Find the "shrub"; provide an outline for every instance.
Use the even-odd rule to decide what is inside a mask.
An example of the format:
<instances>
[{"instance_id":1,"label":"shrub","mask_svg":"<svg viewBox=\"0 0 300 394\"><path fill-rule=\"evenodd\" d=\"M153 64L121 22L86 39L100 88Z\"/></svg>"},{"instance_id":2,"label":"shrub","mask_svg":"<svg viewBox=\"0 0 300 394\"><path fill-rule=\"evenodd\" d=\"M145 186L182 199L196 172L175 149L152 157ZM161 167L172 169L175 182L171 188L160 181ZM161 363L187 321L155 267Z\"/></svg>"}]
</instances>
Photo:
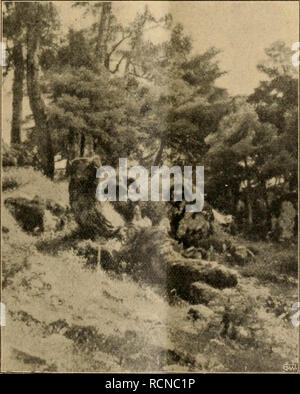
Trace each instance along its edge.
<instances>
[{"instance_id":1,"label":"shrub","mask_svg":"<svg viewBox=\"0 0 300 394\"><path fill-rule=\"evenodd\" d=\"M13 177L7 176L3 178L2 185L2 190L4 191L14 189L18 187L19 185L17 181Z\"/></svg>"},{"instance_id":2,"label":"shrub","mask_svg":"<svg viewBox=\"0 0 300 394\"><path fill-rule=\"evenodd\" d=\"M298 264L297 251L295 247L287 249L277 250L272 250L272 246L268 252L268 253L259 254L256 261L242 268L242 274L247 277L251 277L253 276L259 279L264 282L270 282L275 283L288 282L288 277L292 277L296 279L298 275Z\"/></svg>"}]
</instances>

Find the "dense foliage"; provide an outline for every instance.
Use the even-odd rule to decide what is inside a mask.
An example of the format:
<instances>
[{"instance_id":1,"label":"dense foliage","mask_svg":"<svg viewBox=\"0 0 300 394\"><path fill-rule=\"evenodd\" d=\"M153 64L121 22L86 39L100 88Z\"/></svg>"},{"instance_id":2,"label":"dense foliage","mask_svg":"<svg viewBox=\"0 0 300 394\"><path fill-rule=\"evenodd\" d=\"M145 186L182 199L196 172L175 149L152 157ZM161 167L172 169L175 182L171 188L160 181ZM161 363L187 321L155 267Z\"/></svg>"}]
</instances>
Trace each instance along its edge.
<instances>
[{"instance_id":1,"label":"dense foliage","mask_svg":"<svg viewBox=\"0 0 300 394\"><path fill-rule=\"evenodd\" d=\"M297 72L290 62L291 52L284 42L276 42L266 49L266 60L257 66L265 77L249 97L230 97L227 91L218 87L217 80L225 71L220 69L217 59L219 51L213 47L202 53L194 53L192 41L181 24L175 24L169 14L159 19L155 18L147 7L127 25L120 23L110 2L86 3L76 2L72 5L81 9L83 15L93 15L95 22L85 29L71 29L58 39L59 19L54 3L5 3L4 34L8 44L8 72L14 71L13 94L13 117L11 133L11 144L21 144L20 131L22 120L23 83L25 78L34 125L28 132L26 144L35 152L35 164L49 177L54 177L54 157L58 154L69 162L77 156L99 155L103 163L117 165L119 157L126 157L145 166L166 164L173 165L204 165L206 169L206 197L208 202L225 213L233 214L242 228L266 235L271 229L271 211L285 199L294 201L297 192L298 90ZM147 33L151 30L164 33L162 42L152 41Z\"/></svg>"}]
</instances>

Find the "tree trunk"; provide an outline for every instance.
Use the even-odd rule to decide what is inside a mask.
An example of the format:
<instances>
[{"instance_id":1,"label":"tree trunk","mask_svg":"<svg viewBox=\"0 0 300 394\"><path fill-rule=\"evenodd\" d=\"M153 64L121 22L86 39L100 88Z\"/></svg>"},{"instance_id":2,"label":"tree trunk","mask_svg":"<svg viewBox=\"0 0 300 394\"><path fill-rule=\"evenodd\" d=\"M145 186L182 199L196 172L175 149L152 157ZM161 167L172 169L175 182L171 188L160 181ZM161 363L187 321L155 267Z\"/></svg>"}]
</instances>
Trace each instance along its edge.
<instances>
[{"instance_id":1,"label":"tree trunk","mask_svg":"<svg viewBox=\"0 0 300 394\"><path fill-rule=\"evenodd\" d=\"M248 227L249 231L252 227L253 223L253 218L252 199L252 194L251 183L249 173L249 169L247 161L247 159L244 160L244 162L247 175L246 173L246 175L248 178L246 182L247 182L246 195L246 199L248 218Z\"/></svg>"},{"instance_id":2,"label":"tree trunk","mask_svg":"<svg viewBox=\"0 0 300 394\"><path fill-rule=\"evenodd\" d=\"M71 129L69 135L69 141L68 157L69 161L71 161L76 158L80 156L80 150L81 136L79 132L73 129Z\"/></svg>"},{"instance_id":3,"label":"tree trunk","mask_svg":"<svg viewBox=\"0 0 300 394\"><path fill-rule=\"evenodd\" d=\"M11 136L11 144L19 144L21 141L21 129L22 115L23 93L23 86L25 70L24 65L23 52L21 43L16 42L13 48L12 54L14 67L14 76L12 90L13 95L12 104L12 113Z\"/></svg>"},{"instance_id":4,"label":"tree trunk","mask_svg":"<svg viewBox=\"0 0 300 394\"><path fill-rule=\"evenodd\" d=\"M94 151L94 140L92 135L90 134L86 134L85 137L85 144L83 154L84 157L90 157L94 156L95 152Z\"/></svg>"},{"instance_id":5,"label":"tree trunk","mask_svg":"<svg viewBox=\"0 0 300 394\"><path fill-rule=\"evenodd\" d=\"M81 138L80 133L73 129L70 129L68 137L68 153L66 171L66 175L70 175L70 166L72 161L76 158L80 157L80 144Z\"/></svg>"},{"instance_id":6,"label":"tree trunk","mask_svg":"<svg viewBox=\"0 0 300 394\"><path fill-rule=\"evenodd\" d=\"M163 152L164 151L165 143L164 139L161 139L160 146L154 161L154 166L159 166L161 164Z\"/></svg>"},{"instance_id":7,"label":"tree trunk","mask_svg":"<svg viewBox=\"0 0 300 394\"><path fill-rule=\"evenodd\" d=\"M38 60L39 48L39 41L40 37L38 32L33 27L27 29L27 88L31 110L34 118L36 130L40 142L39 147L39 152L43 171L46 176L53 179L54 175L54 154L48 119L47 117L45 104L41 93L39 77L39 64Z\"/></svg>"},{"instance_id":8,"label":"tree trunk","mask_svg":"<svg viewBox=\"0 0 300 394\"><path fill-rule=\"evenodd\" d=\"M96 51L99 57L100 62L106 66L107 66L107 51L108 33L110 22L111 7L111 3L109 2L105 2L102 6L98 28L98 35L96 47Z\"/></svg>"},{"instance_id":9,"label":"tree trunk","mask_svg":"<svg viewBox=\"0 0 300 394\"><path fill-rule=\"evenodd\" d=\"M252 204L251 199L249 194L247 194L247 202L248 218L248 222L249 228L251 228L253 224L253 215Z\"/></svg>"}]
</instances>

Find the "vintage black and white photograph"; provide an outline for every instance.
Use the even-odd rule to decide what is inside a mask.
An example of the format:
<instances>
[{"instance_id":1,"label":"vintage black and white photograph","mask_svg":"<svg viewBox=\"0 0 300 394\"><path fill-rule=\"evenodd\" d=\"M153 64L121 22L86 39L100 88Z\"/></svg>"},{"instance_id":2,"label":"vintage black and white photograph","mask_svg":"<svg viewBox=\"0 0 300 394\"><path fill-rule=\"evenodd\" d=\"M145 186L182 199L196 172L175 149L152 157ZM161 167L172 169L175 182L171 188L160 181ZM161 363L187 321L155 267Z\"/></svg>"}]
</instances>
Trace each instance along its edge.
<instances>
[{"instance_id":1,"label":"vintage black and white photograph","mask_svg":"<svg viewBox=\"0 0 300 394\"><path fill-rule=\"evenodd\" d=\"M1 191L1 372L106 373L299 373L299 334L300 306L298 290L298 169L299 1L128 1L3 1L1 52L2 80Z\"/></svg>"}]
</instances>

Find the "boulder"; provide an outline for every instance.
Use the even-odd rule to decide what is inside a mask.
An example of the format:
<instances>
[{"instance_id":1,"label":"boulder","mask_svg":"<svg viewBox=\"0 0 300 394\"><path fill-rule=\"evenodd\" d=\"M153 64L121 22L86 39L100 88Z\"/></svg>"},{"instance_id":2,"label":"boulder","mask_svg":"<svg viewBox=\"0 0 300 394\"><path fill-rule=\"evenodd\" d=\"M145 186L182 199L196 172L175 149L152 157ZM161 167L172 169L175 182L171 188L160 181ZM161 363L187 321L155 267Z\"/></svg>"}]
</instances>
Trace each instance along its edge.
<instances>
[{"instance_id":1,"label":"boulder","mask_svg":"<svg viewBox=\"0 0 300 394\"><path fill-rule=\"evenodd\" d=\"M170 213L171 217L171 223L175 222L175 232L173 231L176 239L183 243L184 247L187 248L192 246L198 248L203 248L207 250L210 248L205 248L205 244L210 240L221 245L221 247L213 245L215 250L220 249L218 252L222 252L222 245L227 238L226 233L223 231L227 228L231 228L234 224L232 215L223 215L214 209L206 202L203 209L201 212L189 213L185 212L184 202L179 202L176 210L174 206Z\"/></svg>"},{"instance_id":2,"label":"boulder","mask_svg":"<svg viewBox=\"0 0 300 394\"><path fill-rule=\"evenodd\" d=\"M5 200L4 203L7 208L14 217L22 229L33 234L38 234L45 231L56 231L62 229L65 223L64 215L65 211L64 207L60 207L60 210L56 211L57 215L55 215L53 210L49 210L50 199L46 202L37 196L32 199L26 196L21 196L17 197L10 197ZM52 206L58 205L57 203L51 202Z\"/></svg>"},{"instance_id":3,"label":"boulder","mask_svg":"<svg viewBox=\"0 0 300 394\"><path fill-rule=\"evenodd\" d=\"M9 228L5 227L7 226L2 226L2 233L9 233Z\"/></svg>"},{"instance_id":4,"label":"boulder","mask_svg":"<svg viewBox=\"0 0 300 394\"><path fill-rule=\"evenodd\" d=\"M185 247L195 246L195 247L199 246L199 242L204 239L207 239L212 233L212 226L210 218L202 212L196 213L185 213L183 219L180 221L177 232L177 238L182 241Z\"/></svg>"},{"instance_id":5,"label":"boulder","mask_svg":"<svg viewBox=\"0 0 300 394\"><path fill-rule=\"evenodd\" d=\"M189 298L191 284L195 282L203 282L215 288L220 289L235 287L238 282L236 272L223 266L216 262L210 262L202 260L186 259L182 259L179 261L168 262L168 282L170 287L180 288L185 298Z\"/></svg>"},{"instance_id":6,"label":"boulder","mask_svg":"<svg viewBox=\"0 0 300 394\"><path fill-rule=\"evenodd\" d=\"M45 206L42 200L37 197L32 200L28 198L24 197L11 197L6 199L4 203L10 212L15 218L18 223L25 231L33 233L39 233L44 231L44 216Z\"/></svg>"}]
</instances>

